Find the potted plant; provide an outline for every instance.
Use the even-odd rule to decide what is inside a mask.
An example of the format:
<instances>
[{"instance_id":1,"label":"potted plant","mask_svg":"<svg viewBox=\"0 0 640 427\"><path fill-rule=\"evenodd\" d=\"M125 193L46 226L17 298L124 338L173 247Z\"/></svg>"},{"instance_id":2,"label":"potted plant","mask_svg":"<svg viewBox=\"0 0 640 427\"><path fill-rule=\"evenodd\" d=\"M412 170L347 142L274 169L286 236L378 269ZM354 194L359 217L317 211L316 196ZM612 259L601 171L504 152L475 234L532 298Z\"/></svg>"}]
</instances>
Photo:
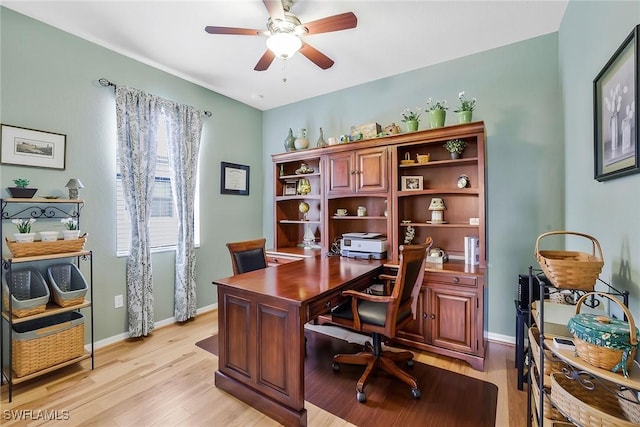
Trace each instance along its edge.
<instances>
[{"instance_id":1,"label":"potted plant","mask_svg":"<svg viewBox=\"0 0 640 427\"><path fill-rule=\"evenodd\" d=\"M431 97L427 100L427 108L431 128L436 128L443 127L445 122L446 116L446 111L448 108L446 100L438 101L433 101Z\"/></svg>"},{"instance_id":2,"label":"potted plant","mask_svg":"<svg viewBox=\"0 0 640 427\"><path fill-rule=\"evenodd\" d=\"M73 218L64 218L60 221L65 225L65 230L63 230L63 236L64 240L69 240L78 239L80 231L78 228L78 221Z\"/></svg>"},{"instance_id":3,"label":"potted plant","mask_svg":"<svg viewBox=\"0 0 640 427\"><path fill-rule=\"evenodd\" d=\"M447 141L443 146L446 150L450 152L452 159L456 159L460 157L464 150L466 146L466 141L459 139L453 139Z\"/></svg>"},{"instance_id":4,"label":"potted plant","mask_svg":"<svg viewBox=\"0 0 640 427\"><path fill-rule=\"evenodd\" d=\"M405 123L407 127L407 131L410 132L417 131L419 126L419 122L421 107L417 107L415 112L406 107L402 113L402 117L401 121Z\"/></svg>"},{"instance_id":5,"label":"potted plant","mask_svg":"<svg viewBox=\"0 0 640 427\"><path fill-rule=\"evenodd\" d=\"M459 123L466 123L471 122L472 117L472 113L475 108L476 102L476 98L468 99L465 96L465 92L463 91L459 93L458 98L460 102L460 105L454 112L458 113Z\"/></svg>"},{"instance_id":6,"label":"potted plant","mask_svg":"<svg viewBox=\"0 0 640 427\"><path fill-rule=\"evenodd\" d=\"M13 219L11 223L15 224L18 230L18 233L14 233L14 240L17 242L33 242L36 234L31 232L31 225L37 221L33 218L22 218L20 219Z\"/></svg>"},{"instance_id":7,"label":"potted plant","mask_svg":"<svg viewBox=\"0 0 640 427\"><path fill-rule=\"evenodd\" d=\"M15 187L8 187L8 190L12 197L17 198L32 198L38 190L35 188L26 188L30 184L28 179L19 178L14 180Z\"/></svg>"}]
</instances>

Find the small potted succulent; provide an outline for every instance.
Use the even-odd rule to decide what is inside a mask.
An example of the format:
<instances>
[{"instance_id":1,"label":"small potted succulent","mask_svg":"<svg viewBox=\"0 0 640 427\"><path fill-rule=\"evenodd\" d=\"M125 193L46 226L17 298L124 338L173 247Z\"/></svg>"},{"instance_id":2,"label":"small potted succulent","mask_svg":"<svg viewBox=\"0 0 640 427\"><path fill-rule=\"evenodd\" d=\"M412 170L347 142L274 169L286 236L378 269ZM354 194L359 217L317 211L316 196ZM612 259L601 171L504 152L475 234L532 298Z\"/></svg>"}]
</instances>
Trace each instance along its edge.
<instances>
[{"instance_id":1,"label":"small potted succulent","mask_svg":"<svg viewBox=\"0 0 640 427\"><path fill-rule=\"evenodd\" d=\"M33 242L36 234L31 232L31 225L37 221L33 218L21 218L19 219L13 219L12 222L17 227L18 233L14 233L14 240L17 242Z\"/></svg>"},{"instance_id":2,"label":"small potted succulent","mask_svg":"<svg viewBox=\"0 0 640 427\"><path fill-rule=\"evenodd\" d=\"M37 192L37 188L26 188L30 184L28 179L19 178L14 180L15 187L8 187L8 190L12 197L17 198L32 198L35 194Z\"/></svg>"},{"instance_id":3,"label":"small potted succulent","mask_svg":"<svg viewBox=\"0 0 640 427\"><path fill-rule=\"evenodd\" d=\"M463 152L466 146L466 141L459 139L448 140L443 146L447 151L449 151L452 159L458 159Z\"/></svg>"}]
</instances>

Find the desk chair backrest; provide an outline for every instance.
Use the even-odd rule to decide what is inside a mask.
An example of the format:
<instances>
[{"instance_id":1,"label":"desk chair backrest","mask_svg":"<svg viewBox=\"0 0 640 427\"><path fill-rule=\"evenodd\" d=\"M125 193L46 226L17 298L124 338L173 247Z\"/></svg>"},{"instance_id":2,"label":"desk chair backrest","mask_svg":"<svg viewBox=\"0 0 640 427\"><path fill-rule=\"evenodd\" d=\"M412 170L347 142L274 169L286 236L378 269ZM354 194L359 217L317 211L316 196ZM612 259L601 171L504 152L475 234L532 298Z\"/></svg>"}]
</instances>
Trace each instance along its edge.
<instances>
[{"instance_id":1,"label":"desk chair backrest","mask_svg":"<svg viewBox=\"0 0 640 427\"><path fill-rule=\"evenodd\" d=\"M399 264L398 273L395 278L391 293L392 301L388 304L387 309L385 331L380 331L386 336L392 338L395 336L395 331L403 325L416 318L418 298L422 285L425 269L426 255L432 243L430 237L426 243L418 245L408 245L400 246L399 257Z\"/></svg>"},{"instance_id":2,"label":"desk chair backrest","mask_svg":"<svg viewBox=\"0 0 640 427\"><path fill-rule=\"evenodd\" d=\"M237 242L227 243L226 245L230 253L234 275L248 272L268 267L267 266L266 251L265 252L266 238L259 239Z\"/></svg>"}]
</instances>

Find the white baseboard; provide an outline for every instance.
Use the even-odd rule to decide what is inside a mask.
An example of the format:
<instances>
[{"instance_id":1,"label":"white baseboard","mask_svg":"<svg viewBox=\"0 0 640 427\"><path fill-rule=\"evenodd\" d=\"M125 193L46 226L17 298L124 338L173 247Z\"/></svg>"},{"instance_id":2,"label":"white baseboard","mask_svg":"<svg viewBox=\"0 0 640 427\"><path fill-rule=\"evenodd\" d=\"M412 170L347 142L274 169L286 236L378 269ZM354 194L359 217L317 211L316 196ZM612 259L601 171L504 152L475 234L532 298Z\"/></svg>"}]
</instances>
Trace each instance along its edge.
<instances>
[{"instance_id":1,"label":"white baseboard","mask_svg":"<svg viewBox=\"0 0 640 427\"><path fill-rule=\"evenodd\" d=\"M123 333L113 336L94 342L94 350L122 341L130 337L127 331ZM154 329L175 323L177 322L174 316L170 318L154 322ZM196 313L199 314L205 313L214 310L218 308L218 303L205 306L197 309ZM92 345L88 344L84 346L87 351L91 351L91 346Z\"/></svg>"},{"instance_id":2,"label":"white baseboard","mask_svg":"<svg viewBox=\"0 0 640 427\"><path fill-rule=\"evenodd\" d=\"M487 337L489 341L491 341L506 344L515 345L515 337L513 336L501 335L503 334L488 333Z\"/></svg>"}]
</instances>

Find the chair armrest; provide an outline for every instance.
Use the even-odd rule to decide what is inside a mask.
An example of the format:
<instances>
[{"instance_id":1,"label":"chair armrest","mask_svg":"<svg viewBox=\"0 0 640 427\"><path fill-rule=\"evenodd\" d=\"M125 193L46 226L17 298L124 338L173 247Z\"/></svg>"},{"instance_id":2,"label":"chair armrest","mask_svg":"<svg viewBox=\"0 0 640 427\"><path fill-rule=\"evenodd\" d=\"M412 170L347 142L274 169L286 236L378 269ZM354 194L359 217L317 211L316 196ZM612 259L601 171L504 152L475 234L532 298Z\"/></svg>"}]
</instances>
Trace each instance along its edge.
<instances>
[{"instance_id":1,"label":"chair armrest","mask_svg":"<svg viewBox=\"0 0 640 427\"><path fill-rule=\"evenodd\" d=\"M394 276L386 274L381 274L377 276L379 277L377 278L384 280L395 280L396 278L396 276Z\"/></svg>"},{"instance_id":2,"label":"chair armrest","mask_svg":"<svg viewBox=\"0 0 640 427\"><path fill-rule=\"evenodd\" d=\"M360 299L375 302L385 303L394 301L396 299L389 296L383 296L368 294L361 292L353 290L347 290L342 292L342 296L350 296L356 299Z\"/></svg>"}]
</instances>

